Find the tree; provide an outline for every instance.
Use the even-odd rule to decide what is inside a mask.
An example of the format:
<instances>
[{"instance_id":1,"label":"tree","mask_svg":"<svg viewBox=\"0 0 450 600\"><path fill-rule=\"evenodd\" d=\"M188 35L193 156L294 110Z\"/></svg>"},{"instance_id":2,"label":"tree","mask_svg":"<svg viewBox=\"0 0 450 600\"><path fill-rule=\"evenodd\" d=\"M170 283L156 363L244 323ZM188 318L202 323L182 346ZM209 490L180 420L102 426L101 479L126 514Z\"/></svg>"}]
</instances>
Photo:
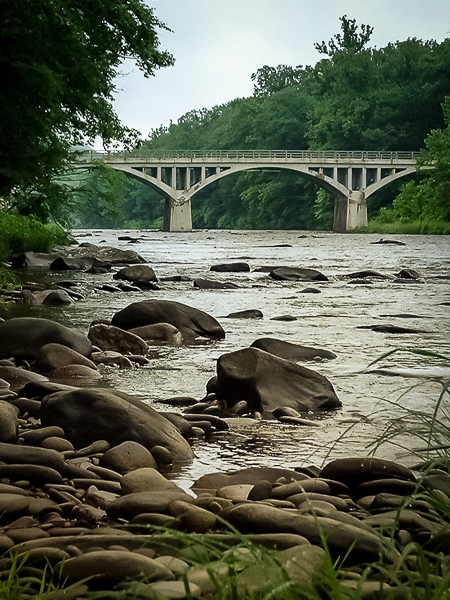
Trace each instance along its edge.
<instances>
[{"instance_id":1,"label":"tree","mask_svg":"<svg viewBox=\"0 0 450 600\"><path fill-rule=\"evenodd\" d=\"M251 79L254 83L254 96L269 96L278 92L288 87L299 85L305 72L301 66L293 67L285 65L279 65L276 67L272 67L265 65L251 75Z\"/></svg>"},{"instance_id":2,"label":"tree","mask_svg":"<svg viewBox=\"0 0 450 600\"><path fill-rule=\"evenodd\" d=\"M394 200L392 208L381 210L380 215L380 221L387 222L398 220L409 222L414 221L425 222L430 221L446 223L450 223L450 96L447 96L443 104L443 111L447 127L443 129L438 129L431 131L425 140L425 147L421 152L418 162L419 182L411 181L403 186L401 193Z\"/></svg>"},{"instance_id":3,"label":"tree","mask_svg":"<svg viewBox=\"0 0 450 600\"><path fill-rule=\"evenodd\" d=\"M113 108L114 80L124 59L132 57L146 77L153 75L156 69L173 64L173 58L169 53L158 50L157 29L166 27L141 0L0 0L2 18L0 22L0 105L2 109L0 124L0 195L7 196L17 191L48 183L61 169L68 157L71 146L91 142L99 135L107 146L116 141L132 147L137 141L137 132L122 125Z\"/></svg>"},{"instance_id":4,"label":"tree","mask_svg":"<svg viewBox=\"0 0 450 600\"><path fill-rule=\"evenodd\" d=\"M355 19L350 19L345 15L340 17L342 34L337 34L327 43L324 41L314 44L314 48L320 53L333 57L336 53L341 52L356 53L361 51L369 41L373 31L373 27L365 24L361 24L361 31L358 33L358 27Z\"/></svg>"}]
</instances>

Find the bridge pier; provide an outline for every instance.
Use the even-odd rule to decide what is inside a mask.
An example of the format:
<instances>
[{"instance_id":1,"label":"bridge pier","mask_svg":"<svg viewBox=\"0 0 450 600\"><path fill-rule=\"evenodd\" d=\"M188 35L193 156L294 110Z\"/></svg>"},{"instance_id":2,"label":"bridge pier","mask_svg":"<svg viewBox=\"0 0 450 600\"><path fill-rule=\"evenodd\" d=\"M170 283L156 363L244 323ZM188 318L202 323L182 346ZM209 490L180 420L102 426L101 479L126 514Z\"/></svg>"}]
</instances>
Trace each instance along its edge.
<instances>
[{"instance_id":1,"label":"bridge pier","mask_svg":"<svg viewBox=\"0 0 450 600\"><path fill-rule=\"evenodd\" d=\"M334 218L333 231L336 233L343 233L350 232L361 227L367 227L368 222L367 215L367 206L365 194L361 191L350 191L349 196L340 195L336 198L334 212Z\"/></svg>"},{"instance_id":2,"label":"bridge pier","mask_svg":"<svg viewBox=\"0 0 450 600\"><path fill-rule=\"evenodd\" d=\"M192 224L191 201L191 197L180 196L179 198L167 197L165 204L163 230L170 232L188 232L192 231Z\"/></svg>"}]
</instances>

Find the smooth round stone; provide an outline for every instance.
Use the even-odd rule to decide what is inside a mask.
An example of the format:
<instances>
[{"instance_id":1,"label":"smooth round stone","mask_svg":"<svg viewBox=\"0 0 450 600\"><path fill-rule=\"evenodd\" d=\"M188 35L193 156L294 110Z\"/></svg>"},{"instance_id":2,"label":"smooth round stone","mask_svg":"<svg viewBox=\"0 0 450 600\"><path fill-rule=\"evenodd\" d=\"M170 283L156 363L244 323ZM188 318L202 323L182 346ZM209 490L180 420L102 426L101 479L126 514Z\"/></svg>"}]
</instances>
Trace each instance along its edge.
<instances>
[{"instance_id":1,"label":"smooth round stone","mask_svg":"<svg viewBox=\"0 0 450 600\"><path fill-rule=\"evenodd\" d=\"M74 450L74 447L70 441L61 437L50 436L44 439L40 444L42 448L52 449L61 452L69 450Z\"/></svg>"},{"instance_id":2,"label":"smooth round stone","mask_svg":"<svg viewBox=\"0 0 450 600\"><path fill-rule=\"evenodd\" d=\"M165 556L164 555L154 559L159 563L163 565L172 571L176 575L180 575L189 569L189 565L184 561L178 558L169 555Z\"/></svg>"},{"instance_id":3,"label":"smooth round stone","mask_svg":"<svg viewBox=\"0 0 450 600\"><path fill-rule=\"evenodd\" d=\"M319 500L314 500L302 503L298 508L299 514L317 514L325 517L328 513L337 511L337 507L328 502Z\"/></svg>"},{"instance_id":4,"label":"smooth round stone","mask_svg":"<svg viewBox=\"0 0 450 600\"><path fill-rule=\"evenodd\" d=\"M13 494L18 494L24 496L29 496L29 492L15 485L0 483L0 494L8 493Z\"/></svg>"},{"instance_id":5,"label":"smooth round stone","mask_svg":"<svg viewBox=\"0 0 450 600\"><path fill-rule=\"evenodd\" d=\"M29 526L14 528L8 528L7 533L8 537L12 539L15 544L23 543L28 541L41 539L50 537L48 532L44 531L39 527L37 527L37 522L33 526Z\"/></svg>"},{"instance_id":6,"label":"smooth round stone","mask_svg":"<svg viewBox=\"0 0 450 600\"><path fill-rule=\"evenodd\" d=\"M314 478L301 481L293 482L288 484L275 487L272 492L272 498L281 499L285 499L295 494L306 492L330 494L330 486L325 482L319 479Z\"/></svg>"},{"instance_id":7,"label":"smooth round stone","mask_svg":"<svg viewBox=\"0 0 450 600\"><path fill-rule=\"evenodd\" d=\"M63 479L59 472L49 467L32 464L9 464L7 465L0 465L0 478L6 478L14 480L16 485L19 485L20 481L27 481L25 487L29 487L31 482L41 485L47 483L63 484Z\"/></svg>"},{"instance_id":8,"label":"smooth round stone","mask_svg":"<svg viewBox=\"0 0 450 600\"><path fill-rule=\"evenodd\" d=\"M36 446L40 446L45 439L49 437L58 437L63 438L65 435L64 431L61 427L57 426L50 426L48 427L42 427L38 429L29 430L21 433L21 437L26 445Z\"/></svg>"},{"instance_id":9,"label":"smooth round stone","mask_svg":"<svg viewBox=\"0 0 450 600\"><path fill-rule=\"evenodd\" d=\"M106 509L108 516L113 519L124 519L129 520L140 514L156 512L157 513L168 514L170 503L176 500L182 500L188 502L192 502L193 498L181 490L181 491L165 489L167 490L151 492L150 491L133 493L125 495L110 503Z\"/></svg>"},{"instance_id":10,"label":"smooth round stone","mask_svg":"<svg viewBox=\"0 0 450 600\"><path fill-rule=\"evenodd\" d=\"M167 448L157 445L152 447L150 451L153 457L158 465L168 465L172 464L173 460L172 453Z\"/></svg>"},{"instance_id":11,"label":"smooth round stone","mask_svg":"<svg viewBox=\"0 0 450 600\"><path fill-rule=\"evenodd\" d=\"M153 513L145 513L138 515L131 520L131 525L138 525L149 528L156 527L164 527L169 529L180 530L183 528L183 524L181 520L177 518L165 514Z\"/></svg>"},{"instance_id":12,"label":"smooth round stone","mask_svg":"<svg viewBox=\"0 0 450 600\"><path fill-rule=\"evenodd\" d=\"M0 443L0 461L10 464L18 464L39 465L49 467L63 474L65 470L65 462L63 456L56 451L47 449L14 444Z\"/></svg>"},{"instance_id":13,"label":"smooth round stone","mask_svg":"<svg viewBox=\"0 0 450 600\"><path fill-rule=\"evenodd\" d=\"M134 552L115 550L104 550L102 551L95 551L68 559L55 566L55 571L63 577L78 581L89 577L116 582L129 578L145 577L147 581L164 580L173 580L173 573L163 565L148 557Z\"/></svg>"},{"instance_id":14,"label":"smooth round stone","mask_svg":"<svg viewBox=\"0 0 450 600\"><path fill-rule=\"evenodd\" d=\"M254 485L250 484L237 484L235 485L230 485L219 488L216 493L218 497L226 498L235 501L243 501L248 499L248 496L254 487Z\"/></svg>"},{"instance_id":15,"label":"smooth round stone","mask_svg":"<svg viewBox=\"0 0 450 600\"><path fill-rule=\"evenodd\" d=\"M16 443L18 438L18 428L19 420L18 422L19 410L14 405L6 401L0 400L0 441L8 443Z\"/></svg>"},{"instance_id":16,"label":"smooth round stone","mask_svg":"<svg viewBox=\"0 0 450 600\"><path fill-rule=\"evenodd\" d=\"M0 514L4 515L20 513L26 511L30 505L30 498L19 494L2 493L4 494L0 494Z\"/></svg>"},{"instance_id":17,"label":"smooth round stone","mask_svg":"<svg viewBox=\"0 0 450 600\"><path fill-rule=\"evenodd\" d=\"M139 443L132 441L126 441L112 448L105 452L100 461L101 465L105 467L121 473L126 473L143 468L156 468L156 462L149 450Z\"/></svg>"},{"instance_id":18,"label":"smooth round stone","mask_svg":"<svg viewBox=\"0 0 450 600\"><path fill-rule=\"evenodd\" d=\"M172 516L180 518L190 532L205 533L215 529L217 524L217 519L215 514L192 504L180 500L176 500L170 504L170 511Z\"/></svg>"},{"instance_id":19,"label":"smooth round stone","mask_svg":"<svg viewBox=\"0 0 450 600\"><path fill-rule=\"evenodd\" d=\"M2 533L0 535L0 553L2 553L7 552L10 548L14 546L14 543L10 537Z\"/></svg>"},{"instance_id":20,"label":"smooth round stone","mask_svg":"<svg viewBox=\"0 0 450 600\"><path fill-rule=\"evenodd\" d=\"M272 484L266 480L262 480L254 485L250 491L248 495L249 500L257 501L271 498L272 494Z\"/></svg>"},{"instance_id":21,"label":"smooth round stone","mask_svg":"<svg viewBox=\"0 0 450 600\"><path fill-rule=\"evenodd\" d=\"M304 493L296 494L288 498L289 501L293 503L296 507L300 507L303 503L307 503L315 501L321 501L326 502L335 506L337 510L344 512L349 512L349 507L347 503L344 499L338 497L332 496L325 494L321 494L309 492Z\"/></svg>"},{"instance_id":22,"label":"smooth round stone","mask_svg":"<svg viewBox=\"0 0 450 600\"><path fill-rule=\"evenodd\" d=\"M401 479L411 481L415 481L414 475L410 469L396 463L382 459L374 458L346 458L342 459L337 459L326 465L321 472L321 478L325 478L339 481L348 485L354 487L363 482L377 479L390 478Z\"/></svg>"},{"instance_id":23,"label":"smooth round stone","mask_svg":"<svg viewBox=\"0 0 450 600\"><path fill-rule=\"evenodd\" d=\"M121 479L120 484L124 494L129 494L148 491L151 492L167 490L182 492L181 488L173 482L167 479L154 468L141 468L125 474Z\"/></svg>"}]
</instances>

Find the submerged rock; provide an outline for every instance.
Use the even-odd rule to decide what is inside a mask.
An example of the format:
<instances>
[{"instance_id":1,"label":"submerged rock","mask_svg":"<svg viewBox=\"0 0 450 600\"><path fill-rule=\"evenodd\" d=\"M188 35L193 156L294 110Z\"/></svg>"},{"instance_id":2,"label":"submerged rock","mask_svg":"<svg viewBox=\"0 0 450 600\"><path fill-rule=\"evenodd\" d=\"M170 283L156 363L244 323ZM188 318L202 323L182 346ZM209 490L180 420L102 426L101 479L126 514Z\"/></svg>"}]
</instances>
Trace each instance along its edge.
<instances>
[{"instance_id":1,"label":"submerged rock","mask_svg":"<svg viewBox=\"0 0 450 600\"><path fill-rule=\"evenodd\" d=\"M273 269L269 274L270 277L277 280L296 281L328 281L328 279L325 275L318 271L314 269L310 269L290 267L281 267Z\"/></svg>"},{"instance_id":2,"label":"submerged rock","mask_svg":"<svg viewBox=\"0 0 450 600\"><path fill-rule=\"evenodd\" d=\"M316 348L303 346L289 342L272 338L261 338L254 341L250 346L259 349L284 359L295 361L305 360L332 359L336 358L336 354L327 350Z\"/></svg>"},{"instance_id":3,"label":"submerged rock","mask_svg":"<svg viewBox=\"0 0 450 600\"><path fill-rule=\"evenodd\" d=\"M112 321L112 325L127 330L148 325L160 323L169 323L178 329L181 333L185 342L194 341L198 336L213 339L221 339L225 338L225 332L216 319L201 310L189 306L175 301L159 300L145 300L130 305L114 315Z\"/></svg>"},{"instance_id":4,"label":"submerged rock","mask_svg":"<svg viewBox=\"0 0 450 600\"><path fill-rule=\"evenodd\" d=\"M62 344L88 358L91 353L92 345L89 339L79 332L48 319L31 317L16 317L0 323L0 358L9 358L33 360L42 347L50 343Z\"/></svg>"},{"instance_id":5,"label":"submerged rock","mask_svg":"<svg viewBox=\"0 0 450 600\"><path fill-rule=\"evenodd\" d=\"M217 394L220 399L224 399L228 405L232 406L239 401L246 400L250 412L270 413L278 407L282 406L294 408L298 411L323 410L339 408L341 404L334 391L332 384L323 376L311 370L284 359L275 356L257 348L249 348L223 355L217 360Z\"/></svg>"}]
</instances>

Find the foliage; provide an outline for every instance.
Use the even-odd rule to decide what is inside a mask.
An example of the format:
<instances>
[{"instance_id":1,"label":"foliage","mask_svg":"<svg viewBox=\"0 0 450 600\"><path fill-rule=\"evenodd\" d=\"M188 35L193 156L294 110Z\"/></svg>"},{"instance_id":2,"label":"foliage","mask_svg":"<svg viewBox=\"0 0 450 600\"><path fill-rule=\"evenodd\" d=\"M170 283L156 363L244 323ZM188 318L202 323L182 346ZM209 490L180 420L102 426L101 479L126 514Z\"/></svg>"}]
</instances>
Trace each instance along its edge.
<instances>
[{"instance_id":1,"label":"foliage","mask_svg":"<svg viewBox=\"0 0 450 600\"><path fill-rule=\"evenodd\" d=\"M361 24L361 31L358 33L358 26L355 19L350 19L345 15L340 17L342 34L337 34L327 43L324 41L314 44L314 48L320 53L332 57L339 52L343 52L356 53L361 51L369 41L373 31L373 27L365 24Z\"/></svg>"},{"instance_id":2,"label":"foliage","mask_svg":"<svg viewBox=\"0 0 450 600\"><path fill-rule=\"evenodd\" d=\"M400 193L394 200L391 208L382 208L374 223L374 227L399 223L407 226L412 223L416 223L421 231L429 228L430 223L439 224L446 232L450 231L450 96L447 96L443 105L445 121L447 125L446 129L432 130L425 140L425 147L421 152L418 163L419 179L418 183L411 181L402 186ZM443 227L445 223L448 227Z\"/></svg>"},{"instance_id":3,"label":"foliage","mask_svg":"<svg viewBox=\"0 0 450 600\"><path fill-rule=\"evenodd\" d=\"M26 251L45 252L49 252L55 245L67 243L67 233L58 225L53 223L47 224L43 224L40 220L33 216L24 216L15 211L11 212L0 211L0 229L2 233L0 240L0 261L6 261L11 257Z\"/></svg>"},{"instance_id":4,"label":"foliage","mask_svg":"<svg viewBox=\"0 0 450 600\"><path fill-rule=\"evenodd\" d=\"M171 55L158 49L157 28L166 28L142 0L67 0L63 3L52 0L27 0L7 2L3 0L0 27L0 65L2 118L0 122L0 196L14 196L10 203L26 214L38 214L36 207L48 193L57 194L52 178L59 173L69 157L71 145L91 142L99 135L106 145L118 141L128 146L136 145L137 132L122 125L113 109L114 81L124 58L133 58L146 77L153 75L156 69L174 63Z\"/></svg>"}]
</instances>

